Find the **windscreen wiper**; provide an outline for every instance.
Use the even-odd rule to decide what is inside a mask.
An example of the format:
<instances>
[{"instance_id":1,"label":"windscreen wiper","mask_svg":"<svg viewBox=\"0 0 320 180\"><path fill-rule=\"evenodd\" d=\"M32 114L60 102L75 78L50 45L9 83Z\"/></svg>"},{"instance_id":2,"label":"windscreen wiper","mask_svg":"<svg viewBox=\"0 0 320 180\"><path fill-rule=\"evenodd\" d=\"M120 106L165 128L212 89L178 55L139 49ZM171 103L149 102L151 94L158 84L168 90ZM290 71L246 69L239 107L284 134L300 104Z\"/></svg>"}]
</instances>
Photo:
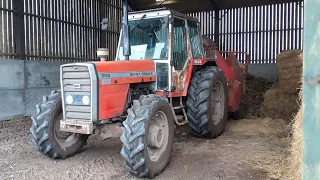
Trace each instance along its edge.
<instances>
[{"instance_id":1,"label":"windscreen wiper","mask_svg":"<svg viewBox=\"0 0 320 180\"><path fill-rule=\"evenodd\" d=\"M132 31L133 30L143 22L143 21L140 20L143 20L146 16L146 14L145 14L140 18L139 22L140 21L140 22L136 24L135 25L131 30Z\"/></svg>"}]
</instances>

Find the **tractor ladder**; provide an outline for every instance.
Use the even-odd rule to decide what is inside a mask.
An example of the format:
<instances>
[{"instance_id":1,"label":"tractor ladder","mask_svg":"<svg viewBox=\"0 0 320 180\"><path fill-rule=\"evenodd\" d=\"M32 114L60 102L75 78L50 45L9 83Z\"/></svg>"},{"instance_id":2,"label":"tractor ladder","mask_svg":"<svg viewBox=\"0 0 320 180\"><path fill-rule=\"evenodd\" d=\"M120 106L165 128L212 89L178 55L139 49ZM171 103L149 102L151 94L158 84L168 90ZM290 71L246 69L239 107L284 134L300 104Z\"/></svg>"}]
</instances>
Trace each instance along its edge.
<instances>
[{"instance_id":1,"label":"tractor ladder","mask_svg":"<svg viewBox=\"0 0 320 180\"><path fill-rule=\"evenodd\" d=\"M178 97L180 98L179 100L180 104L179 106L173 107L172 98L171 96L170 101L170 103L173 108L174 119L176 124L180 126L183 125L187 124L188 122L187 114L185 108L185 106L182 101L182 96ZM175 110L182 110L183 114L184 117L182 119L184 120L180 122L175 112Z\"/></svg>"}]
</instances>

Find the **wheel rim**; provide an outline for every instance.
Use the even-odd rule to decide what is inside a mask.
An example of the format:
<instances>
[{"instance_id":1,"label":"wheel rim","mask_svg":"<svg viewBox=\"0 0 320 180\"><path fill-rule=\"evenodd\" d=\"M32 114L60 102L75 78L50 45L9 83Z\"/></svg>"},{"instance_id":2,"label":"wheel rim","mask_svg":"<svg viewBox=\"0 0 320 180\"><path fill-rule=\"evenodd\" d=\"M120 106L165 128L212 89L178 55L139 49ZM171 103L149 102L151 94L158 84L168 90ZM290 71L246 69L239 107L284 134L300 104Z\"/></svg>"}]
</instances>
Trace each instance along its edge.
<instances>
[{"instance_id":1,"label":"wheel rim","mask_svg":"<svg viewBox=\"0 0 320 180\"><path fill-rule=\"evenodd\" d=\"M211 97L211 108L213 113L212 114L212 120L215 125L216 125L220 122L224 115L225 101L225 96L223 86L223 84L219 81L214 84L213 91Z\"/></svg>"},{"instance_id":2,"label":"wheel rim","mask_svg":"<svg viewBox=\"0 0 320 180\"><path fill-rule=\"evenodd\" d=\"M60 120L63 119L63 114L62 112L58 115L57 119L54 120L54 135L56 140L62 148L65 148L70 146L75 143L78 139L79 138L79 134L66 132L60 131Z\"/></svg>"},{"instance_id":3,"label":"wheel rim","mask_svg":"<svg viewBox=\"0 0 320 180\"><path fill-rule=\"evenodd\" d=\"M166 149L168 144L169 130L167 117L163 111L157 111L154 116L153 116L149 122L149 126L147 142L147 147L149 159L152 161L157 161L161 156Z\"/></svg>"}]
</instances>

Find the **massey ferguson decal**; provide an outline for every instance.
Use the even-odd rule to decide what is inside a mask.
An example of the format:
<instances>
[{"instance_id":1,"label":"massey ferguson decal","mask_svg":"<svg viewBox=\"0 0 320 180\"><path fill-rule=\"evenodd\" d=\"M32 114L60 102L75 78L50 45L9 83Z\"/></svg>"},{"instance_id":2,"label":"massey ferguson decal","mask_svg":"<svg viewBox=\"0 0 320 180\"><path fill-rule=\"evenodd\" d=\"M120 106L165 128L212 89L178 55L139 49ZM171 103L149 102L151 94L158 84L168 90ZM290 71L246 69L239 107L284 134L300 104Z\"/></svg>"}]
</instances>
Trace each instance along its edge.
<instances>
[{"instance_id":1,"label":"massey ferguson decal","mask_svg":"<svg viewBox=\"0 0 320 180\"><path fill-rule=\"evenodd\" d=\"M113 73L100 73L98 74L99 78L100 79L102 80L102 84L109 84L111 83L111 79L116 78L120 78L137 77L154 76L156 76L156 73L153 71L149 72L125 72L121 73L117 72Z\"/></svg>"}]
</instances>

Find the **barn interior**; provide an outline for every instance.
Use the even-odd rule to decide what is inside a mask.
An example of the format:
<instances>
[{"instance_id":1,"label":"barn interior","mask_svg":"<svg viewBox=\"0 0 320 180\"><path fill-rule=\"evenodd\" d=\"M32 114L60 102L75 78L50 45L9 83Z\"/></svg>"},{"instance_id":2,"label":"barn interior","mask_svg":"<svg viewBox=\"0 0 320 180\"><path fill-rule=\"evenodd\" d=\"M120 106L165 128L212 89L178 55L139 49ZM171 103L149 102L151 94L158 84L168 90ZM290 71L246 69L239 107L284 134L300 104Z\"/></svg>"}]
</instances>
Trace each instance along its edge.
<instances>
[{"instance_id":1,"label":"barn interior","mask_svg":"<svg viewBox=\"0 0 320 180\"><path fill-rule=\"evenodd\" d=\"M188 125L177 127L175 133L175 144L173 152L173 160L166 170L156 178L161 179L296 179L301 176L302 147L301 84L303 58L304 2L293 0L263 0L259 1L245 0L241 1L231 0L153 0L127 0L132 12L166 7L199 19L202 35L214 40L220 51L245 52L250 56L250 62L246 76L246 86L244 98L246 118L238 121L230 120L224 134L216 139L205 140L192 137L188 132ZM73 1L64 0L60 2L45 2L33 0L21 1L3 0L0 4L0 71L0 77L4 77L0 82L0 101L4 102L0 107L0 179L15 179L24 178L29 179L34 177L52 179L56 178L79 179L128 179L132 178L121 165L122 161L119 153L121 144L119 137L100 142L93 136L80 154L67 161L53 161L39 156L32 148L29 129L32 122L30 117L34 111L34 105L42 100L42 96L60 87L59 75L60 65L72 62L100 61L96 54L97 48L108 48L110 52L109 61L115 60L122 24L122 2L117 0ZM108 30L101 30L101 18L110 19ZM240 62L245 63L247 57L243 55L236 56Z\"/></svg>"}]
</instances>

